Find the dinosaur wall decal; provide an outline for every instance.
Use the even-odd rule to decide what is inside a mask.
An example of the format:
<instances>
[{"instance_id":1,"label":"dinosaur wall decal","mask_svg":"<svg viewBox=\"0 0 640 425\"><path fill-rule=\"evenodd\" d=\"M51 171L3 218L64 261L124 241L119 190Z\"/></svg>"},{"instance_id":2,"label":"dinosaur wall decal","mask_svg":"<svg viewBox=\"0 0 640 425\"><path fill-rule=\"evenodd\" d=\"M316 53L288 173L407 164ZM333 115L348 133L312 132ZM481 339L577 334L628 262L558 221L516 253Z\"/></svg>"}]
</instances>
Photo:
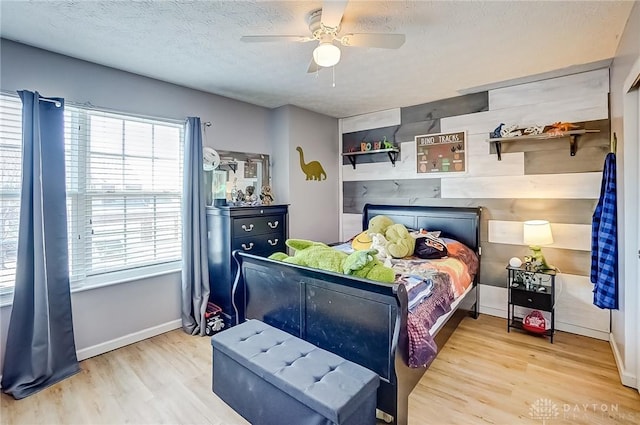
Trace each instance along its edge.
<instances>
[{"instance_id":1,"label":"dinosaur wall decal","mask_svg":"<svg viewBox=\"0 0 640 425\"><path fill-rule=\"evenodd\" d=\"M300 166L302 170L306 176L306 180L326 180L327 176L321 164L317 161L312 161L308 163L304 163L304 154L302 149L299 145L296 149L299 153Z\"/></svg>"}]
</instances>

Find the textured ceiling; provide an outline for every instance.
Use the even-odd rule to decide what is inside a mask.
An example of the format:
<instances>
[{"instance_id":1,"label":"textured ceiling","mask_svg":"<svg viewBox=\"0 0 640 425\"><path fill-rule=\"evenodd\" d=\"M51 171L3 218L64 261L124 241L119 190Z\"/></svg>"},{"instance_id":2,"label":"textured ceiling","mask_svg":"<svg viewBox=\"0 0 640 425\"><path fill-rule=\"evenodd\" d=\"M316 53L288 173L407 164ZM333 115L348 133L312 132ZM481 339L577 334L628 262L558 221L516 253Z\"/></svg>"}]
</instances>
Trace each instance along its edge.
<instances>
[{"instance_id":1,"label":"textured ceiling","mask_svg":"<svg viewBox=\"0 0 640 425\"><path fill-rule=\"evenodd\" d=\"M307 13L322 6L322 1L29 1L2 1L0 5L0 33L2 37L81 59L271 108L290 104L335 117L343 117L390 108L417 104L458 95L459 90L612 58L634 2L606 1L590 2L572 1L448 2L428 1L351 1L346 8L341 32L406 33L406 43L398 50L342 47L342 59L335 69L335 88L332 84L331 68L312 75L306 72L315 43L242 43L241 35L308 35Z\"/></svg>"}]
</instances>

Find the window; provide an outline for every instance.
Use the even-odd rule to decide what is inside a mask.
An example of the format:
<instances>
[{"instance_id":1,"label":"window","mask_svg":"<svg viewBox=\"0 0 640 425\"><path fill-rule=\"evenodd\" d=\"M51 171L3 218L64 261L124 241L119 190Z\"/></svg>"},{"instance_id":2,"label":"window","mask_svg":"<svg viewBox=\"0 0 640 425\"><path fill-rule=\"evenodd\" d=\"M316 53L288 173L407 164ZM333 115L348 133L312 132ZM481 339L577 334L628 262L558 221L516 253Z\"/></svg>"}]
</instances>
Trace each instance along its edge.
<instances>
[{"instance_id":1,"label":"window","mask_svg":"<svg viewBox=\"0 0 640 425\"><path fill-rule=\"evenodd\" d=\"M183 128L181 124L84 109L66 105L65 110L65 150L70 278L73 285L107 283L111 281L140 277L176 268L181 257L181 209ZM8 123L3 118L1 126L2 135L2 161L9 161L17 155L16 166L2 167L2 230L11 236L7 241L17 240L19 193L20 128L14 129L13 145L4 139ZM15 271L15 250L10 242L2 255L3 262L2 285L12 287ZM13 114L19 124L21 108L20 99L2 95L2 99L12 100ZM5 150L13 154L5 159Z\"/></svg>"},{"instance_id":2,"label":"window","mask_svg":"<svg viewBox=\"0 0 640 425\"><path fill-rule=\"evenodd\" d=\"M17 252L18 228L20 200L21 170L21 103L18 97L0 95L0 294L11 290L14 284Z\"/></svg>"}]
</instances>

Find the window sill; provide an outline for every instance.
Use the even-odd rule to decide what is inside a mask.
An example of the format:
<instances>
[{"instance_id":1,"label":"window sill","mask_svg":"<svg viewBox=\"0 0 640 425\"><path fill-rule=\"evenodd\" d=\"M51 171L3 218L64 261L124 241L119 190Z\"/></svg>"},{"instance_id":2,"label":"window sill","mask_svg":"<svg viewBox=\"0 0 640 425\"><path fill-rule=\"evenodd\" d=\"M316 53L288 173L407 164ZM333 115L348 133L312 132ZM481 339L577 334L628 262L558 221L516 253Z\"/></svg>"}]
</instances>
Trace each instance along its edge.
<instances>
[{"instance_id":1,"label":"window sill","mask_svg":"<svg viewBox=\"0 0 640 425\"><path fill-rule=\"evenodd\" d=\"M163 267L141 273L133 273L130 271L119 272L97 277L91 277L80 283L71 283L71 292L72 294L130 282L149 279L170 274L181 272L181 262L169 263ZM13 299L13 291L0 294L0 308L12 305Z\"/></svg>"}]
</instances>

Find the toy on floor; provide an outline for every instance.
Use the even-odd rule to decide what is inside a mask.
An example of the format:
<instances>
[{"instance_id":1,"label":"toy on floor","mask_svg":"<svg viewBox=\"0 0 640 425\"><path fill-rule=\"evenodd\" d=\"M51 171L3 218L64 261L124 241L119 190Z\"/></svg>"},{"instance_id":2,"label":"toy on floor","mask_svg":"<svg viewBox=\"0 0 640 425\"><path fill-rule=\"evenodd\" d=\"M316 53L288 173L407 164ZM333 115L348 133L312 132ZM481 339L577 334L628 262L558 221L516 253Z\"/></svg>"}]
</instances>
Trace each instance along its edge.
<instances>
[{"instance_id":1,"label":"toy on floor","mask_svg":"<svg viewBox=\"0 0 640 425\"><path fill-rule=\"evenodd\" d=\"M220 314L223 310L218 306L211 302L207 302L207 308L205 312L205 334L210 336L219 331L223 329L225 325L223 320Z\"/></svg>"}]
</instances>

